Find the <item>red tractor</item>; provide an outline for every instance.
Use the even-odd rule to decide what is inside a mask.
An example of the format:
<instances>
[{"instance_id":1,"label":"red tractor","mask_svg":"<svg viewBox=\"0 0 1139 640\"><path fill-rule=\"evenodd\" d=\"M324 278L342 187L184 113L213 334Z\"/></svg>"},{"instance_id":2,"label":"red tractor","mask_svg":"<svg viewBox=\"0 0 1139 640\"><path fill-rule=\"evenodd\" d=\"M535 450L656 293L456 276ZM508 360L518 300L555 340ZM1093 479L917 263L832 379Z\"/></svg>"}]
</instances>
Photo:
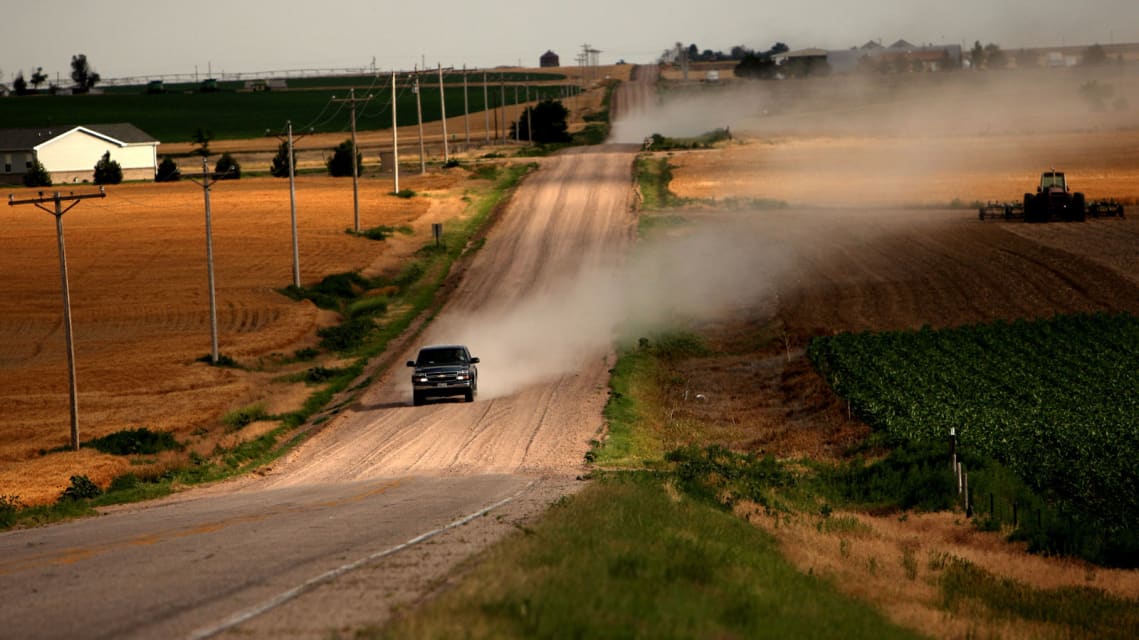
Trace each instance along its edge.
<instances>
[{"instance_id":1,"label":"red tractor","mask_svg":"<svg viewBox=\"0 0 1139 640\"><path fill-rule=\"evenodd\" d=\"M1026 222L1046 222L1056 219L1067 221L1084 221L1088 212L1084 194L1079 192L1071 193L1066 182L1064 173L1053 170L1042 174L1036 194L1026 193L1024 197L1024 218Z\"/></svg>"}]
</instances>

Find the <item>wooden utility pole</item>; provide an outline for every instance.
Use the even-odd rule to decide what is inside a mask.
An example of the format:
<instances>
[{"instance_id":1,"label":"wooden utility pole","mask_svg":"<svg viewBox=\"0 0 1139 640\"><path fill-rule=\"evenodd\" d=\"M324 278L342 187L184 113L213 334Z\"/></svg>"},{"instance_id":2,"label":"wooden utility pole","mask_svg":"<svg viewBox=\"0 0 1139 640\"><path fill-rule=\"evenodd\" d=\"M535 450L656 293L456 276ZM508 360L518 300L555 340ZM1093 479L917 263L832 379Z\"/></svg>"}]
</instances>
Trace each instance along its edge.
<instances>
[{"instance_id":1,"label":"wooden utility pole","mask_svg":"<svg viewBox=\"0 0 1139 640\"><path fill-rule=\"evenodd\" d=\"M290 210L292 241L293 286L301 287L299 260L299 251L296 210L295 185L295 150L294 143L298 138L294 139L291 121L286 121L287 135L284 140L287 146L287 155L289 170L290 200Z\"/></svg>"},{"instance_id":2,"label":"wooden utility pole","mask_svg":"<svg viewBox=\"0 0 1139 640\"><path fill-rule=\"evenodd\" d=\"M527 130L528 134L527 139L529 144L533 144L532 125L532 113L533 109L530 103L530 86L528 83L525 88L526 98L526 108L525 112L527 123Z\"/></svg>"},{"instance_id":3,"label":"wooden utility pole","mask_svg":"<svg viewBox=\"0 0 1139 640\"><path fill-rule=\"evenodd\" d=\"M418 68L415 68L415 74L413 90L416 96L418 127L419 141L420 163L421 174L426 174L426 169L424 135L419 76Z\"/></svg>"},{"instance_id":4,"label":"wooden utility pole","mask_svg":"<svg viewBox=\"0 0 1139 640\"><path fill-rule=\"evenodd\" d=\"M438 65L438 73L441 109L441 115L444 155L444 163L448 162L450 158L449 153L445 96L443 77L443 70L440 62Z\"/></svg>"},{"instance_id":5,"label":"wooden utility pole","mask_svg":"<svg viewBox=\"0 0 1139 640\"><path fill-rule=\"evenodd\" d=\"M392 76L391 92L392 112L392 135L393 157L393 193L398 194L400 190L399 183L399 161L398 138L397 103L396 78L396 73L393 69Z\"/></svg>"},{"instance_id":6,"label":"wooden utility pole","mask_svg":"<svg viewBox=\"0 0 1139 640\"><path fill-rule=\"evenodd\" d=\"M204 194L208 284L209 307L211 331L211 364L215 365L219 362L218 332L216 314L216 306L213 249L212 242L212 219L210 197L211 186L223 175L209 172L207 158L203 155L201 183L192 177L188 179L202 185Z\"/></svg>"},{"instance_id":7,"label":"wooden utility pole","mask_svg":"<svg viewBox=\"0 0 1139 640\"><path fill-rule=\"evenodd\" d=\"M467 147L469 148L471 143L470 131L469 102L469 87L466 66L464 63L463 72L464 102L464 114L465 142Z\"/></svg>"},{"instance_id":8,"label":"wooden utility pole","mask_svg":"<svg viewBox=\"0 0 1139 640\"><path fill-rule=\"evenodd\" d=\"M501 137L501 141L504 145L507 139L506 120L506 96L504 79L500 79L500 107L502 124Z\"/></svg>"},{"instance_id":9,"label":"wooden utility pole","mask_svg":"<svg viewBox=\"0 0 1139 640\"><path fill-rule=\"evenodd\" d=\"M77 383L69 292L69 283L62 216L77 204L79 200L94 198L105 198L105 192L101 186L98 194L90 194L62 196L58 191L46 198L41 191L38 198L16 200L10 193L9 206L31 204L55 217L57 233L57 242L60 265L61 288L63 300L64 314L63 320L68 364L70 411L70 446L72 450L79 451ZM47 202L55 203L53 209L43 206ZM66 208L62 207L64 201L72 202Z\"/></svg>"},{"instance_id":10,"label":"wooden utility pole","mask_svg":"<svg viewBox=\"0 0 1139 640\"><path fill-rule=\"evenodd\" d=\"M486 72L484 70L483 77L484 109L485 133L485 143L489 145L491 140L490 135L490 114L491 110L488 93L488 81Z\"/></svg>"},{"instance_id":11,"label":"wooden utility pole","mask_svg":"<svg viewBox=\"0 0 1139 640\"><path fill-rule=\"evenodd\" d=\"M356 99L354 95L354 88L350 88L349 93L349 98L345 99L337 99L333 97L332 102L348 103L350 107L351 139L352 146L351 153L351 160L353 180L354 226L356 232L360 231L359 199L358 194L358 154L356 128L356 107L357 103L366 103L372 99L371 95L365 98L360 99Z\"/></svg>"}]
</instances>

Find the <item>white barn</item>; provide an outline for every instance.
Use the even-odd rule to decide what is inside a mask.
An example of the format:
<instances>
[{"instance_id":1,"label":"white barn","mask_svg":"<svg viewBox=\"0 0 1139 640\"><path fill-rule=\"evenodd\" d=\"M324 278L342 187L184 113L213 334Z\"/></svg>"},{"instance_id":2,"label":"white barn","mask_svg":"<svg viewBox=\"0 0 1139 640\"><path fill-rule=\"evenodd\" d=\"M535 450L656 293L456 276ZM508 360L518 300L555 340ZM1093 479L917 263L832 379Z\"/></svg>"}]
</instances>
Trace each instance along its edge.
<instances>
[{"instance_id":1,"label":"white barn","mask_svg":"<svg viewBox=\"0 0 1139 640\"><path fill-rule=\"evenodd\" d=\"M156 174L159 141L129 123L89 125L66 125L57 127L0 129L0 180L17 183L37 159L50 174L53 184L60 184L92 181L96 164L106 152L122 169L124 180L153 180Z\"/></svg>"}]
</instances>

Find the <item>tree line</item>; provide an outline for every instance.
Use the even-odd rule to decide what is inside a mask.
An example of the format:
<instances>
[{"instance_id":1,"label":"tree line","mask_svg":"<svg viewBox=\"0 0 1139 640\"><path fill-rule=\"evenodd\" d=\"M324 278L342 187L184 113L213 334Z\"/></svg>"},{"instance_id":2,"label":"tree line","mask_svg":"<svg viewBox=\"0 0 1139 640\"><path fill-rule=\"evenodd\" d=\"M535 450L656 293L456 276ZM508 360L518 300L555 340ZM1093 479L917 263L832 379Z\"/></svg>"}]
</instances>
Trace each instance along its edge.
<instances>
[{"instance_id":1,"label":"tree line","mask_svg":"<svg viewBox=\"0 0 1139 640\"><path fill-rule=\"evenodd\" d=\"M101 80L101 76L92 69L85 54L80 53L72 56L71 63L71 77L73 84L70 88L71 93L76 94L88 93ZM40 87L47 81L49 94L58 94L62 88L50 82L42 67L38 67L26 79L23 70L19 71L13 81L13 91L18 95L32 95L40 93Z\"/></svg>"}]
</instances>

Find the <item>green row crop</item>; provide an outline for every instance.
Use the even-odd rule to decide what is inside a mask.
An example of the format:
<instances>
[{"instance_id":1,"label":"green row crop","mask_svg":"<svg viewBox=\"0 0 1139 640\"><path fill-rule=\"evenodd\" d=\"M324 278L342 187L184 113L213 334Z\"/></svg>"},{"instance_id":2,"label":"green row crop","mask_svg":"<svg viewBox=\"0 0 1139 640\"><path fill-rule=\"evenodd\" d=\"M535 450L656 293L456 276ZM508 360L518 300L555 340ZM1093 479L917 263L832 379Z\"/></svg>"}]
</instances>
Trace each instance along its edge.
<instances>
[{"instance_id":1,"label":"green row crop","mask_svg":"<svg viewBox=\"0 0 1139 640\"><path fill-rule=\"evenodd\" d=\"M955 428L962 448L1000 461L1045 498L1116 531L1139 524L1139 468L1134 457L1139 448L1139 319L1129 315L1068 315L1033 321L1022 320L949 329L836 335L813 340L807 354L838 395L848 400L854 414L898 441L928 441L945 438Z\"/></svg>"}]
</instances>

